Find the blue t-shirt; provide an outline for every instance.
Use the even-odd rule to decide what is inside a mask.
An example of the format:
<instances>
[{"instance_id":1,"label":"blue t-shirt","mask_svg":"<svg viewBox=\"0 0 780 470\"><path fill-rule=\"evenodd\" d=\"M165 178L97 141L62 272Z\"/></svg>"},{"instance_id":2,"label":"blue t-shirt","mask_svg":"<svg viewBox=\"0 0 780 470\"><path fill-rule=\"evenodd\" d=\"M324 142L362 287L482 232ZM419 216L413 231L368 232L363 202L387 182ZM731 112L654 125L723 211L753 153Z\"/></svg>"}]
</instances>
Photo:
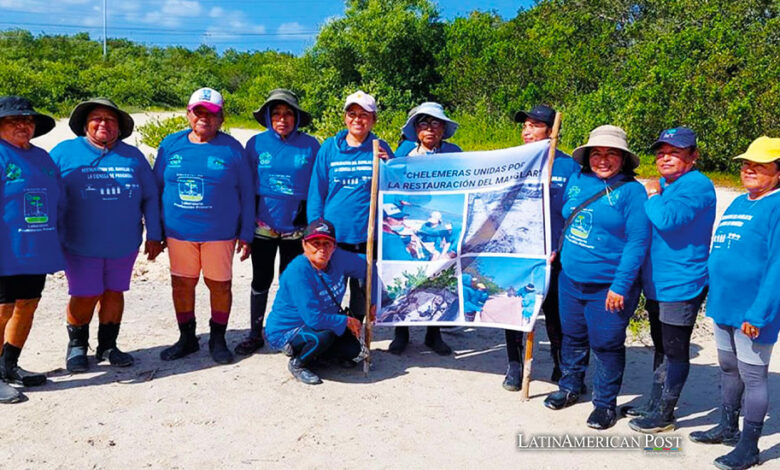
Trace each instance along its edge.
<instances>
[{"instance_id":1,"label":"blue t-shirt","mask_svg":"<svg viewBox=\"0 0 780 470\"><path fill-rule=\"evenodd\" d=\"M725 212L718 225L713 238L712 248L709 259L710 289L708 295L706 314L719 324L740 328L745 321L760 329L760 335L754 340L760 343L771 344L776 343L780 326L780 296L777 289L780 284L780 198L780 190L776 190L756 200L749 200L747 193L736 198Z\"/></svg>"},{"instance_id":2,"label":"blue t-shirt","mask_svg":"<svg viewBox=\"0 0 780 470\"><path fill-rule=\"evenodd\" d=\"M557 249L565 220L562 214L564 196L566 186L570 178L582 169L577 162L567 154L561 151L556 149L555 157L553 163L550 187L550 209L551 231L551 245L553 250Z\"/></svg>"},{"instance_id":3,"label":"blue t-shirt","mask_svg":"<svg viewBox=\"0 0 780 470\"><path fill-rule=\"evenodd\" d=\"M297 256L287 267L282 274L279 283L279 289L266 322L266 337L271 347L281 349L304 325L316 330L329 330L338 335L344 334L347 323L347 317L339 312L339 306L346 288L346 277L362 278L366 276L366 260L355 254L336 248L326 269L318 272L304 255ZM331 297L326 284L339 304L338 306Z\"/></svg>"},{"instance_id":4,"label":"blue t-shirt","mask_svg":"<svg viewBox=\"0 0 780 470\"><path fill-rule=\"evenodd\" d=\"M401 157L408 156L418 145L419 143L404 139L395 151L395 157ZM426 152L430 154L441 153L457 153L462 152L461 148L455 144L444 141L442 141L440 147L431 152Z\"/></svg>"},{"instance_id":5,"label":"blue t-shirt","mask_svg":"<svg viewBox=\"0 0 780 470\"><path fill-rule=\"evenodd\" d=\"M321 217L333 223L338 242L353 244L364 243L367 239L368 215L369 211L372 173L373 149L373 141L378 138L372 133L358 147L351 147L346 142L347 130L342 130L336 136L326 139L317 155L312 176L307 203L307 218L309 222ZM393 154L386 142L380 140L380 144L392 159Z\"/></svg>"},{"instance_id":6,"label":"blue t-shirt","mask_svg":"<svg viewBox=\"0 0 780 470\"><path fill-rule=\"evenodd\" d=\"M147 240L162 241L162 235L158 189L150 166L139 149L120 141L111 149L101 150L90 144L84 136L59 143L52 151L51 155L62 176L65 198L63 233L64 250L83 256L111 258L124 257L137 250L142 240L142 216L147 225Z\"/></svg>"},{"instance_id":7,"label":"blue t-shirt","mask_svg":"<svg viewBox=\"0 0 780 470\"><path fill-rule=\"evenodd\" d=\"M246 150L251 163L256 172L256 180L255 185L258 201L255 218L282 234L300 229L293 223L303 200L307 198L313 165L320 145L314 137L299 131L292 132L286 140L282 140L277 132L269 130L252 137L247 143Z\"/></svg>"},{"instance_id":8,"label":"blue t-shirt","mask_svg":"<svg viewBox=\"0 0 780 470\"><path fill-rule=\"evenodd\" d=\"M165 235L180 240L200 242L239 239L248 243L252 241L254 229L255 199L252 172L243 148L237 140L221 131L209 142L201 144L190 143L188 136L191 131L187 129L170 135L163 140L159 148L154 167L154 173L162 195L162 213Z\"/></svg>"},{"instance_id":9,"label":"blue t-shirt","mask_svg":"<svg viewBox=\"0 0 780 470\"><path fill-rule=\"evenodd\" d=\"M620 174L603 181L592 173L579 173L570 178L564 198L562 215L567 218L577 206L609 185L625 180L629 181L590 204L580 211L565 232L561 259L563 272L575 282L585 283L610 284L610 290L619 295L626 295L636 280L650 241L650 225L644 210L644 203L647 198L645 188L633 178Z\"/></svg>"},{"instance_id":10,"label":"blue t-shirt","mask_svg":"<svg viewBox=\"0 0 780 470\"><path fill-rule=\"evenodd\" d=\"M716 208L716 195L714 186L708 178L694 169L681 176L671 184L667 184L664 178L660 180L662 190L660 194L650 197L645 203L645 210L652 227L652 236L649 251L642 268L642 283L646 298L663 302L676 302L694 299L707 285L707 262Z\"/></svg>"},{"instance_id":11,"label":"blue t-shirt","mask_svg":"<svg viewBox=\"0 0 780 470\"><path fill-rule=\"evenodd\" d=\"M59 206L62 189L59 171L46 151L33 145L28 149L17 148L0 138L0 276L52 273L64 269L64 260L61 249L58 227L62 220Z\"/></svg>"}]
</instances>

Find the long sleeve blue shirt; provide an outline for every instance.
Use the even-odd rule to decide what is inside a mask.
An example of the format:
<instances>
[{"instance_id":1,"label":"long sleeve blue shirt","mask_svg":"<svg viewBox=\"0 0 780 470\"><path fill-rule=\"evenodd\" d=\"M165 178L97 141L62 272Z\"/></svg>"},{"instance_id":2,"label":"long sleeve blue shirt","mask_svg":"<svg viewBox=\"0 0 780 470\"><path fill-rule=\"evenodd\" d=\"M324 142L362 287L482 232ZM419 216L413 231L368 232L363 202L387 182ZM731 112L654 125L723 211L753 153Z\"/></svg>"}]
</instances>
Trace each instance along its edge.
<instances>
[{"instance_id":1,"label":"long sleeve blue shirt","mask_svg":"<svg viewBox=\"0 0 780 470\"><path fill-rule=\"evenodd\" d=\"M565 220L562 214L564 196L566 186L570 178L581 170L579 164L567 154L557 149L553 163L550 187L550 209L551 231L551 245L553 250L557 249Z\"/></svg>"},{"instance_id":2,"label":"long sleeve blue shirt","mask_svg":"<svg viewBox=\"0 0 780 470\"><path fill-rule=\"evenodd\" d=\"M309 222L321 217L333 222L338 242L355 244L366 242L372 173L373 149L373 141L378 138L373 134L366 138L359 147L351 147L346 142L347 130L342 130L336 136L326 139L317 155L312 175L307 204L307 217ZM380 140L380 144L392 159L393 154L386 142Z\"/></svg>"},{"instance_id":3,"label":"long sleeve blue shirt","mask_svg":"<svg viewBox=\"0 0 780 470\"><path fill-rule=\"evenodd\" d=\"M610 284L610 290L619 295L626 295L637 278L639 270L645 258L650 239L650 225L644 210L644 203L647 198L644 187L630 177L620 174L603 181L592 173L580 172L569 180L564 198L562 215L567 218L577 206L609 185L625 179L630 181L593 202L579 212L571 224L563 233L564 239L561 259L563 271L570 279L582 283Z\"/></svg>"},{"instance_id":4,"label":"long sleeve blue shirt","mask_svg":"<svg viewBox=\"0 0 780 470\"><path fill-rule=\"evenodd\" d=\"M714 235L709 261L710 289L708 295L706 314L719 324L740 328L745 321L760 329L760 335L754 340L760 343L771 344L776 343L780 326L780 296L777 289L780 281L780 190L776 190L756 200L749 200L746 193L735 199L725 212L718 225Z\"/></svg>"},{"instance_id":5,"label":"long sleeve blue shirt","mask_svg":"<svg viewBox=\"0 0 780 470\"><path fill-rule=\"evenodd\" d=\"M664 178L660 180L662 190L660 194L650 197L645 203L645 210L652 227L652 235L649 251L642 268L642 282L645 296L650 299L663 302L670 302L690 300L700 294L708 283L707 262L716 208L716 194L712 181L695 169L681 176L671 184L667 184Z\"/></svg>"},{"instance_id":6,"label":"long sleeve blue shirt","mask_svg":"<svg viewBox=\"0 0 780 470\"><path fill-rule=\"evenodd\" d=\"M64 260L61 249L58 226L61 222L61 215L59 211L60 199L62 191L59 171L46 151L33 145L28 149L18 148L0 139L0 276L52 273L64 269Z\"/></svg>"},{"instance_id":7,"label":"long sleeve blue shirt","mask_svg":"<svg viewBox=\"0 0 780 470\"><path fill-rule=\"evenodd\" d=\"M344 334L347 323L347 317L339 312L339 306L345 292L347 277L362 278L366 277L366 264L364 259L358 255L336 248L326 270L318 272L304 255L300 255L292 261L281 275L279 289L266 322L266 337L272 348L281 349L305 325L314 330L329 330L338 335ZM331 297L326 287L327 284L339 305Z\"/></svg>"},{"instance_id":8,"label":"long sleeve blue shirt","mask_svg":"<svg viewBox=\"0 0 780 470\"><path fill-rule=\"evenodd\" d=\"M307 199L313 165L320 145L314 137L299 131L294 131L284 141L274 130L269 130L252 137L247 143L247 154L256 173L255 187L258 200L255 218L282 234L299 229L293 222L298 214L301 203Z\"/></svg>"},{"instance_id":9,"label":"long sleeve blue shirt","mask_svg":"<svg viewBox=\"0 0 780 470\"><path fill-rule=\"evenodd\" d=\"M59 143L52 151L51 155L62 176L65 196L63 231L63 244L66 251L89 257L117 258L126 256L137 250L142 240L142 217L147 226L147 240L162 241L162 233L158 189L150 165L137 148L120 141L111 149L101 150L90 144L84 136Z\"/></svg>"},{"instance_id":10,"label":"long sleeve blue shirt","mask_svg":"<svg viewBox=\"0 0 780 470\"><path fill-rule=\"evenodd\" d=\"M164 139L159 148L154 167L154 173L162 195L162 213L165 235L180 240L199 242L238 239L248 243L252 241L254 229L255 197L252 172L243 148L237 140L220 131L210 142L199 144L190 142L187 135L192 131L188 129L170 135Z\"/></svg>"}]
</instances>

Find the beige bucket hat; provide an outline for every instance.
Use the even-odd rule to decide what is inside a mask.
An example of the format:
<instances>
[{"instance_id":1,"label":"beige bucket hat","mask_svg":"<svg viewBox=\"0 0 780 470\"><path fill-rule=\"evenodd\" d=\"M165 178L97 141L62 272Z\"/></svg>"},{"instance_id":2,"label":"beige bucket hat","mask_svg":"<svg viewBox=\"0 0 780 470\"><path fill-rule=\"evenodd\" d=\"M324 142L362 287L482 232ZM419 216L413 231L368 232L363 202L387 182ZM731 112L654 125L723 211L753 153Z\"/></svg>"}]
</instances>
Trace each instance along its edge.
<instances>
[{"instance_id":1,"label":"beige bucket hat","mask_svg":"<svg viewBox=\"0 0 780 470\"><path fill-rule=\"evenodd\" d=\"M639 157L628 148L627 140L625 131L619 127L611 125L603 125L596 128L590 132L588 141L586 144L575 149L572 154L573 159L583 166L583 159L588 155L590 148L597 147L609 147L619 149L625 152L629 158L631 169L637 168L640 163Z\"/></svg>"}]
</instances>

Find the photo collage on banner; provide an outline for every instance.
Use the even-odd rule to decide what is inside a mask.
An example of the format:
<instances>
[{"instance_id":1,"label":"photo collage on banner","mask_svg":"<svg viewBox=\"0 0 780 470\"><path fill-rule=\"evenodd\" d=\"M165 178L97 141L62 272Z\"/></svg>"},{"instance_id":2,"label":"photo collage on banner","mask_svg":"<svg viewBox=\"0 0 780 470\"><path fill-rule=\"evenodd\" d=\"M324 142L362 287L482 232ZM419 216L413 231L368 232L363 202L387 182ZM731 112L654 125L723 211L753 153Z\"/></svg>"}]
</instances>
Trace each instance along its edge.
<instances>
[{"instance_id":1,"label":"photo collage on banner","mask_svg":"<svg viewBox=\"0 0 780 470\"><path fill-rule=\"evenodd\" d=\"M528 331L532 328L547 289L549 242L549 204L547 156L550 141L545 141L503 150L395 158L382 165L378 206L378 263L379 283L377 325L464 325L497 327Z\"/></svg>"}]
</instances>

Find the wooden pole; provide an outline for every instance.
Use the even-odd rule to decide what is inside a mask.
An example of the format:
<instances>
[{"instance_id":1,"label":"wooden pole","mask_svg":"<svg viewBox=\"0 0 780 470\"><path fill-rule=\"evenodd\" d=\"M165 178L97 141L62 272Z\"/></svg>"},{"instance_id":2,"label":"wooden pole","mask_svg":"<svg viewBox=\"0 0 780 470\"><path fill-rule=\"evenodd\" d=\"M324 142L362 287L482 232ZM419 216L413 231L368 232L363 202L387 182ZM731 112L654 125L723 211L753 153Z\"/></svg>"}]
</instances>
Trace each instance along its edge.
<instances>
[{"instance_id":1,"label":"wooden pole","mask_svg":"<svg viewBox=\"0 0 780 470\"><path fill-rule=\"evenodd\" d=\"M371 307L374 255L374 245L376 220L376 209L378 193L379 167L379 139L373 140L373 155L372 170L371 193L367 232L367 248L366 257L367 267L366 271L365 308L366 315L363 327L364 342L366 346L368 354L364 361L363 368L365 374L368 374L371 360L370 347L372 332Z\"/></svg>"},{"instance_id":2,"label":"wooden pole","mask_svg":"<svg viewBox=\"0 0 780 470\"><path fill-rule=\"evenodd\" d=\"M530 397L530 385L533 359L534 335L534 329L526 334L524 353L524 363L521 396L522 401L528 401ZM550 144L548 156L548 189L551 185L552 171L556 151L561 120L562 116L560 112L556 112L554 123L550 138ZM548 265L550 263L548 258Z\"/></svg>"}]
</instances>

